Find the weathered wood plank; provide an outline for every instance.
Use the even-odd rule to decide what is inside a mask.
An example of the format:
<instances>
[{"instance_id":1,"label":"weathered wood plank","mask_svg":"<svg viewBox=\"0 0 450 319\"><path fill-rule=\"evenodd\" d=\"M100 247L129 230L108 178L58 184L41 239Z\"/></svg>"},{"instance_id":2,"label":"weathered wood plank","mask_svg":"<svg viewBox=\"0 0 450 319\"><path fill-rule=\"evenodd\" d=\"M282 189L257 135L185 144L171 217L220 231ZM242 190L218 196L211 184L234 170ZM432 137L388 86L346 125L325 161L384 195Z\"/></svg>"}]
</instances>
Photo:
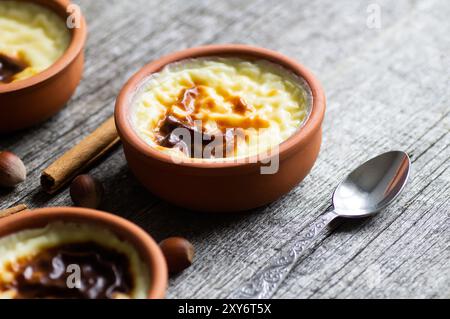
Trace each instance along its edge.
<instances>
[{"instance_id":1,"label":"weathered wood plank","mask_svg":"<svg viewBox=\"0 0 450 319\"><path fill-rule=\"evenodd\" d=\"M224 297L259 268L279 249L295 239L295 234L328 207L333 188L350 169L371 156L389 149L405 149L414 157L414 177L406 192L396 204L375 219L342 224L333 234L325 234L288 279L276 296L280 298L401 297L449 297L450 275L448 263L449 256L450 125L449 60L450 44L446 39L449 26L450 5L443 1L378 1L382 10L382 29L373 30L366 27L368 1L237 1L167 1L79 0L88 19L90 32L84 80L73 99L63 111L42 126L9 137L0 137L0 149L11 149L23 158L29 170L29 180L13 192L0 190L0 209L23 201L31 207L71 205L67 190L53 197L43 194L38 187L41 170L112 114L115 97L126 79L140 67L160 55L191 46L212 43L237 42L259 45L283 52L308 65L322 80L328 96L329 106L325 123L323 151L312 174L292 192L276 203L248 214L213 216L186 211L163 202L145 191L130 174L120 148L91 172L104 182L107 193L102 209L130 218L159 240L171 235L185 236L195 244L198 253L194 266L171 281L168 294L172 298Z\"/></svg>"}]
</instances>

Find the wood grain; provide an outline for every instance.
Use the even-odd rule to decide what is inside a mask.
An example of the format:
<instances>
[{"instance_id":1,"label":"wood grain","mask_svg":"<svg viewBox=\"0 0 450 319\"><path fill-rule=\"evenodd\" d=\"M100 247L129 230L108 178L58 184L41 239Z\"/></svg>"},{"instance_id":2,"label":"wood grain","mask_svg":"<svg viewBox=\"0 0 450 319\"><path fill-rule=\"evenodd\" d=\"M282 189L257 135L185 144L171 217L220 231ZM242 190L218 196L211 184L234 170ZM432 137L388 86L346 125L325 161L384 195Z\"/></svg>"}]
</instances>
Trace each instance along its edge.
<instances>
[{"instance_id":1,"label":"wood grain","mask_svg":"<svg viewBox=\"0 0 450 319\"><path fill-rule=\"evenodd\" d=\"M76 94L62 112L43 125L11 136L0 137L0 149L9 149L22 157L29 171L27 182L12 191L0 190L0 209L24 202L30 207L72 205L67 189L53 197L40 191L39 176L42 170L112 115L115 97L126 80L143 65L166 53L201 44L233 42L258 45L283 52L307 65L323 82L329 103L324 129L323 149L313 172L288 195L267 207L239 215L209 215L186 211L163 202L145 191L130 173L121 150L115 151L91 172L105 184L106 199L102 209L125 217L139 224L158 240L174 235L186 237L195 244L197 255L193 266L170 281L168 298L213 298L226 296L254 272L265 265L276 251L294 241L298 232L328 207L333 188L351 169L367 159L384 151L398 149L407 151L413 158L413 177L406 191L396 203L374 219L343 223L332 233L326 233L308 253L276 294L277 298L450 298L450 195L450 43L448 39L450 4L446 1L375 1L380 5L382 28L373 30L366 26L367 8L374 1L288 0L216 1L78 0L90 24L84 79Z\"/></svg>"}]
</instances>

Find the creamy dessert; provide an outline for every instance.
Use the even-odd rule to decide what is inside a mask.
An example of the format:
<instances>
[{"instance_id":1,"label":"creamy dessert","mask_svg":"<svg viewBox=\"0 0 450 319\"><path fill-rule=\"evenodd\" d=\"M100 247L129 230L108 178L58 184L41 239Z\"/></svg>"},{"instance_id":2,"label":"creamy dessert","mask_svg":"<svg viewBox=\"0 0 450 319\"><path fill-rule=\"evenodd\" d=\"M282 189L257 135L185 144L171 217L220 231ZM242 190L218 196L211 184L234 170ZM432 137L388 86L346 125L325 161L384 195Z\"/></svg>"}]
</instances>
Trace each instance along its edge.
<instances>
[{"instance_id":1,"label":"creamy dessert","mask_svg":"<svg viewBox=\"0 0 450 319\"><path fill-rule=\"evenodd\" d=\"M71 38L71 34L65 24L64 20L54 12L42 6L27 2L17 1L0 1L0 84L13 82L28 78L41 72L48 68L58 60L66 50L69 45Z\"/></svg>"},{"instance_id":2,"label":"creamy dessert","mask_svg":"<svg viewBox=\"0 0 450 319\"><path fill-rule=\"evenodd\" d=\"M212 57L191 59L170 64L146 80L136 93L131 105L131 122L138 136L152 147L169 154L184 157L209 159L246 157L259 154L273 148L289 138L301 127L308 115L311 103L310 91L304 80L279 65L263 60L250 60L239 58Z\"/></svg>"},{"instance_id":3,"label":"creamy dessert","mask_svg":"<svg viewBox=\"0 0 450 319\"><path fill-rule=\"evenodd\" d=\"M114 234L106 229L85 224L63 223L51 223L46 228L26 230L4 237L0 239L0 298L28 299L33 298L65 298L88 299L121 299L125 298L142 299L147 297L149 286L149 275L147 267L141 260L136 250L127 242L121 240Z\"/></svg>"}]
</instances>

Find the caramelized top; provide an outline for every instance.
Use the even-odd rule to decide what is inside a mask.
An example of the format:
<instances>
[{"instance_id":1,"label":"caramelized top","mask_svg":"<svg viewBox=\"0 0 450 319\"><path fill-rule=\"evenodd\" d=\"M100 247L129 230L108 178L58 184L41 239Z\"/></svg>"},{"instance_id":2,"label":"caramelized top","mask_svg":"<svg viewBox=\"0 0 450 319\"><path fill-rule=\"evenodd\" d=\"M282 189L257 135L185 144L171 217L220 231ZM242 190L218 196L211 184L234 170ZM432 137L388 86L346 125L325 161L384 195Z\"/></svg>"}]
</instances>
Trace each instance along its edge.
<instances>
[{"instance_id":1,"label":"caramelized top","mask_svg":"<svg viewBox=\"0 0 450 319\"><path fill-rule=\"evenodd\" d=\"M15 280L4 289L17 291L16 298L21 299L40 298L110 299L115 298L119 295L129 295L133 287L133 280L130 269L129 260L127 256L111 249L106 248L94 242L84 242L64 245L52 248L41 252L32 259L11 266L13 272L17 274ZM72 265L78 266L80 271L78 285L74 287L76 282L77 271L70 267Z\"/></svg>"},{"instance_id":2,"label":"caramelized top","mask_svg":"<svg viewBox=\"0 0 450 319\"><path fill-rule=\"evenodd\" d=\"M0 84L3 83L9 83L13 81L15 75L21 72L27 68L27 65L23 62L17 59L12 58L8 56L4 55L0 53Z\"/></svg>"},{"instance_id":3,"label":"caramelized top","mask_svg":"<svg viewBox=\"0 0 450 319\"><path fill-rule=\"evenodd\" d=\"M229 148L235 149L237 145L237 139L241 138L245 138L245 134L241 131L249 128L258 129L269 127L270 123L266 120L255 114L255 109L246 103L242 98L230 95L225 92L220 92L225 102L231 104L231 113L218 113L214 112L217 106L215 100L209 96L206 86L198 85L191 88L183 90L180 94L177 102L168 110L163 118L158 125L156 137L156 141L161 147L172 148L177 147L187 149L189 157L202 157L204 148L212 142L218 139L222 141L221 153L220 157L225 157L234 155ZM184 128L190 135L190 145L181 140L178 134L174 134L174 131L179 128ZM216 124L218 131L212 132L207 132L205 126L208 122L212 122ZM201 141L200 145L196 145L195 141ZM213 151L210 157L215 157L214 150Z\"/></svg>"},{"instance_id":4,"label":"caramelized top","mask_svg":"<svg viewBox=\"0 0 450 319\"><path fill-rule=\"evenodd\" d=\"M209 96L206 86L198 85L188 89L184 89L180 94L178 102L174 105L186 112L182 116L178 115L179 119L189 121L194 120L201 120L206 123L209 120L216 122L219 129L223 132L229 128L239 128L246 129L250 128L259 129L269 127L270 123L256 115L250 113L255 113L255 109L249 105L240 97L229 95L226 91L219 92L222 96L225 102L231 103L232 109L232 114L215 114L214 110L217 106L215 100ZM167 112L170 116L173 111L173 107Z\"/></svg>"},{"instance_id":5,"label":"caramelized top","mask_svg":"<svg viewBox=\"0 0 450 319\"><path fill-rule=\"evenodd\" d=\"M131 120L133 128L140 138L147 144L177 160L184 160L188 157L207 159L243 159L268 152L274 152L279 145L288 139L298 131L306 119L312 102L312 96L308 85L303 79L293 72L276 63L264 60L220 56L192 58L170 63L144 81L133 98ZM221 147L220 140L223 142L222 149L232 150L224 156L215 151L209 152L210 147L217 150ZM205 154L199 157L193 154L192 149L197 150L205 149ZM197 139L195 146L191 143L192 137ZM236 140L238 145L227 145Z\"/></svg>"}]
</instances>

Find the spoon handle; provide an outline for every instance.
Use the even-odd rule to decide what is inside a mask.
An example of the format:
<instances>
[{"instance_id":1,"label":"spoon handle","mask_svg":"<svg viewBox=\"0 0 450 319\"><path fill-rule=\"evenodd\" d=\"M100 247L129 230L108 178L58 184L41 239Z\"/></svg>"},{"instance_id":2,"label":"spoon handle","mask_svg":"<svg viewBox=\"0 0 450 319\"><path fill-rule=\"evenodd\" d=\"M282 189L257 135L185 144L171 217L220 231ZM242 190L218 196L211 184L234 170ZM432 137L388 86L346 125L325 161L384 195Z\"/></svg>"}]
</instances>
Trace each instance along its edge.
<instances>
[{"instance_id":1,"label":"spoon handle","mask_svg":"<svg viewBox=\"0 0 450 319\"><path fill-rule=\"evenodd\" d=\"M229 298L234 299L270 299L278 289L281 284L294 267L300 258L303 252L312 245L320 232L333 220L338 217L334 212L329 210L310 225L305 230L299 234L299 238L293 246L282 250L270 261L268 266L266 266L253 275L250 280L230 295Z\"/></svg>"}]
</instances>

